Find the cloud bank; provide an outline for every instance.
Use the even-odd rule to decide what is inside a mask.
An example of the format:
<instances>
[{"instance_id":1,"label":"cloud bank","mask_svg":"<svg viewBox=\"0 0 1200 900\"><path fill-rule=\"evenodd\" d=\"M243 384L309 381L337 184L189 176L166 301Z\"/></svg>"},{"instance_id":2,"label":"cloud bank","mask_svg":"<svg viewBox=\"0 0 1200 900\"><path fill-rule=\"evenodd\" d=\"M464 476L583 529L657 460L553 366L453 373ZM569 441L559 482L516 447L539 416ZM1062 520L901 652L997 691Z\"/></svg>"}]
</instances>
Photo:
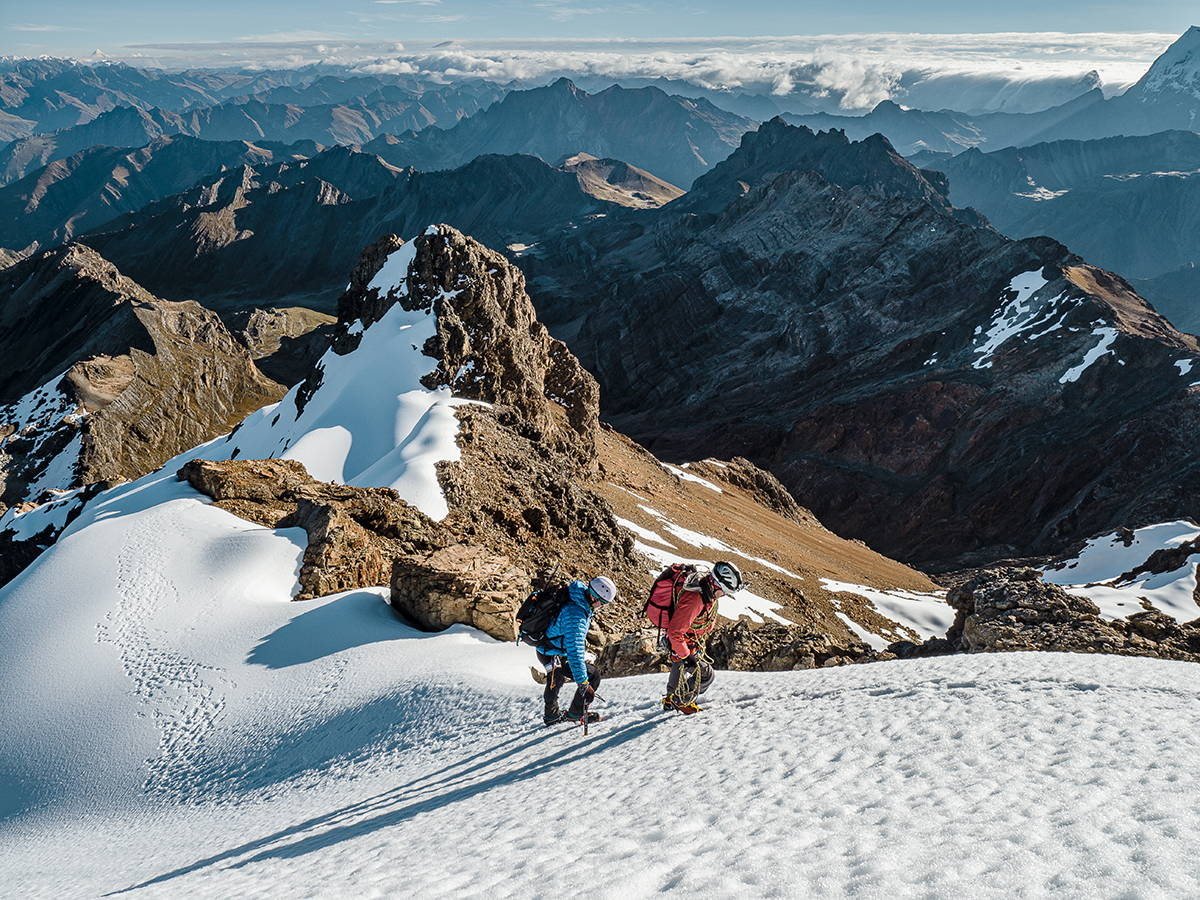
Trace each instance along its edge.
<instances>
[{"instance_id":1,"label":"cloud bank","mask_svg":"<svg viewBox=\"0 0 1200 900\"><path fill-rule=\"evenodd\" d=\"M174 67L183 65L294 66L317 64L341 66L360 73L419 75L437 80L484 79L527 86L565 75L587 82L643 83L659 79L684 82L706 91L764 94L779 99L781 107L803 111L804 107L861 111L885 99L925 108L956 106L961 109L1027 111L1066 101L1090 86L1102 85L1109 94L1125 89L1178 36L1158 33L998 33L994 34L869 34L640 40L455 41L436 45L409 43L399 52L394 42L327 40L190 44L147 44L110 52L113 57Z\"/></svg>"}]
</instances>

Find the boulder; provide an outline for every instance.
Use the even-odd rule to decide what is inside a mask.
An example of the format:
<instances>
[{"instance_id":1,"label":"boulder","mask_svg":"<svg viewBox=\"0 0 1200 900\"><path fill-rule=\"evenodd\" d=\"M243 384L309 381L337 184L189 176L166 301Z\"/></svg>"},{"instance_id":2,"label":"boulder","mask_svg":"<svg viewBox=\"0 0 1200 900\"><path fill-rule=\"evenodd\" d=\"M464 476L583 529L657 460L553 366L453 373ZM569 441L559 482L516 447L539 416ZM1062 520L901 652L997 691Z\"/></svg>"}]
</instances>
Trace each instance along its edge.
<instances>
[{"instance_id":1,"label":"boulder","mask_svg":"<svg viewBox=\"0 0 1200 900\"><path fill-rule=\"evenodd\" d=\"M516 639L515 612L529 590L530 574L512 565L507 557L493 554L478 546L456 544L419 557L402 557L395 560L391 576L391 602L394 608L421 628L437 632L456 624L470 625L499 640L512 641Z\"/></svg>"}]
</instances>

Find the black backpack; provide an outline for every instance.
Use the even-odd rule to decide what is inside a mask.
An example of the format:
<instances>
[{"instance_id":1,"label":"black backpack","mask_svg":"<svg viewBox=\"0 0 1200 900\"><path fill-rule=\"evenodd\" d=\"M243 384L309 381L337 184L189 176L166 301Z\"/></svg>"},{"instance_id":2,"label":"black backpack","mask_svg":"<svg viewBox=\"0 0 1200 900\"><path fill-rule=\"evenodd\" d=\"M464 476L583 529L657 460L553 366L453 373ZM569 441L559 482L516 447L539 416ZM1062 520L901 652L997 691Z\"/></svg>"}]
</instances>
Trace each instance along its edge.
<instances>
[{"instance_id":1,"label":"black backpack","mask_svg":"<svg viewBox=\"0 0 1200 900\"><path fill-rule=\"evenodd\" d=\"M550 586L531 593L518 609L515 617L518 625L517 641L540 647L546 643L546 631L569 600L570 596L566 583Z\"/></svg>"}]
</instances>

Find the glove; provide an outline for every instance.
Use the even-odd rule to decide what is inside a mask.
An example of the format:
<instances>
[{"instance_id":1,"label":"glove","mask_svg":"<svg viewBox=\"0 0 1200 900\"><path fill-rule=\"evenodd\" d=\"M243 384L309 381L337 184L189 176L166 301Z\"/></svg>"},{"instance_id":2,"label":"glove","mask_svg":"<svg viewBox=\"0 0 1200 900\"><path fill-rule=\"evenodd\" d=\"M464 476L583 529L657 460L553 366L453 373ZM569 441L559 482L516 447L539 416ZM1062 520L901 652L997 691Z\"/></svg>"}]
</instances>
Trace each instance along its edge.
<instances>
[{"instance_id":1,"label":"glove","mask_svg":"<svg viewBox=\"0 0 1200 900\"><path fill-rule=\"evenodd\" d=\"M579 691L585 704L590 704L595 696L595 690L589 682L584 682L579 685Z\"/></svg>"},{"instance_id":2,"label":"glove","mask_svg":"<svg viewBox=\"0 0 1200 900\"><path fill-rule=\"evenodd\" d=\"M676 661L691 665L696 665L699 661L699 655L698 651L694 651L686 656L678 657Z\"/></svg>"}]
</instances>

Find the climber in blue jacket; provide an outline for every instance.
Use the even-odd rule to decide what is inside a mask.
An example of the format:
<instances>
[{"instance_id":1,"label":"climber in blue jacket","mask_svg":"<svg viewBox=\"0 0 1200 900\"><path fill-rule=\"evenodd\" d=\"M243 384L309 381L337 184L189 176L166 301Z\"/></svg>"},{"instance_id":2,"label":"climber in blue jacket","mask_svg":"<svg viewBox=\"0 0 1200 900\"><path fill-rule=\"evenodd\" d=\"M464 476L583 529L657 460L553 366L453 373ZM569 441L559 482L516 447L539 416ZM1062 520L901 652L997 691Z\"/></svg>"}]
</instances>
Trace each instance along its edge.
<instances>
[{"instance_id":1,"label":"climber in blue jacket","mask_svg":"<svg viewBox=\"0 0 1200 900\"><path fill-rule=\"evenodd\" d=\"M600 715L587 710L601 679L596 667L585 659L586 636L597 604L608 604L617 596L617 588L612 580L604 576L599 576L586 583L580 580L571 581L567 586L568 598L547 629L545 641L537 647L537 658L546 671L544 723L548 725L566 721L583 721L585 714L588 722L598 721ZM560 688L567 680L573 680L578 686L567 713L560 713L558 699Z\"/></svg>"}]
</instances>

